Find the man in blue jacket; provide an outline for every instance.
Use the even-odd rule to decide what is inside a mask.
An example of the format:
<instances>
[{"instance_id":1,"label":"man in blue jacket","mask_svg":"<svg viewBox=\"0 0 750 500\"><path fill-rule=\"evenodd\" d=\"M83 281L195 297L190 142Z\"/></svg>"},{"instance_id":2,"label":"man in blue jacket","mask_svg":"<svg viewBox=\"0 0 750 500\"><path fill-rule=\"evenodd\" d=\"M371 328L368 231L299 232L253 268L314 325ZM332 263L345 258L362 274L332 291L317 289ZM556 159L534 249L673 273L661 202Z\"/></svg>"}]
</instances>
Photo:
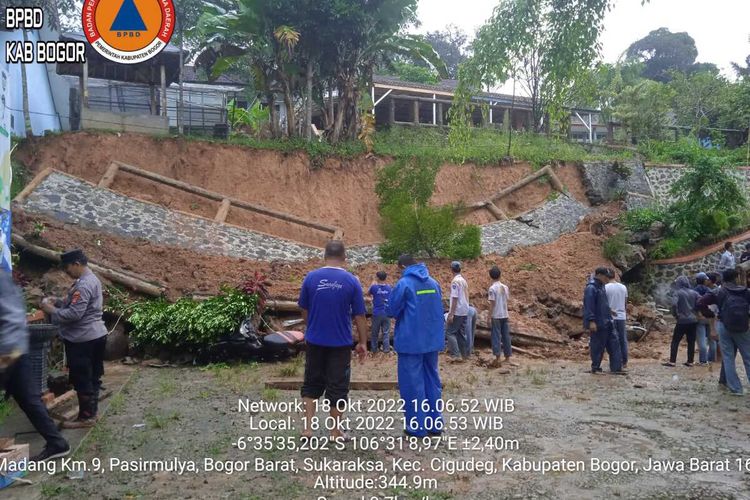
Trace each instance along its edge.
<instances>
[{"instance_id":1,"label":"man in blue jacket","mask_svg":"<svg viewBox=\"0 0 750 500\"><path fill-rule=\"evenodd\" d=\"M609 356L610 369L612 373L619 374L625 373L622 369L622 362L619 344L614 328L612 313L606 293L605 285L610 282L610 274L608 269L602 267L595 270L594 276L589 282L585 289L584 296L584 310L583 329L590 331L590 352L592 363L591 373L602 373L601 364L605 349Z\"/></svg>"},{"instance_id":2,"label":"man in blue jacket","mask_svg":"<svg viewBox=\"0 0 750 500\"><path fill-rule=\"evenodd\" d=\"M411 436L423 437L429 434L440 434L443 427L443 420L437 405L443 392L438 369L438 355L445 347L444 322L441 290L439 285L429 274L427 267L423 264L418 264L411 255L402 255L397 263L402 271L402 276L391 293L387 311L389 317L395 318L394 348L398 355L398 380L401 397L405 403L406 433Z\"/></svg>"}]
</instances>

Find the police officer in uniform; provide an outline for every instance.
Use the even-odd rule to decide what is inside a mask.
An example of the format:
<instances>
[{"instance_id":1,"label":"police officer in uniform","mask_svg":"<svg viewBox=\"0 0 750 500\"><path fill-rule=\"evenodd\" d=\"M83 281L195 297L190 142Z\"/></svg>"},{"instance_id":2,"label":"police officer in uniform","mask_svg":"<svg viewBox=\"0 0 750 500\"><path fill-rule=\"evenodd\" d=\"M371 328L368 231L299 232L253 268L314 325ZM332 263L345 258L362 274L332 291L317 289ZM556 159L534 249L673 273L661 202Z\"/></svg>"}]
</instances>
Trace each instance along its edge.
<instances>
[{"instance_id":1,"label":"police officer in uniform","mask_svg":"<svg viewBox=\"0 0 750 500\"><path fill-rule=\"evenodd\" d=\"M76 390L79 404L79 417L75 421L63 423L64 428L80 428L91 427L96 423L98 410L98 401L104 369L103 365L107 331L102 319L103 298L101 282L88 267L88 259L81 250L72 250L61 255L61 264L65 273L76 280L64 300L43 299L41 308L51 316L51 322L60 326L61 336L64 341L70 380Z\"/></svg>"},{"instance_id":2,"label":"police officer in uniform","mask_svg":"<svg viewBox=\"0 0 750 500\"><path fill-rule=\"evenodd\" d=\"M0 270L0 389L5 389L7 396L12 396L37 431L47 441L44 449L37 455L32 457L31 461L43 461L65 456L70 452L70 446L60 433L42 401L39 386L33 382L31 361L28 356L29 334L26 323L26 309L21 292L13 282L10 274Z\"/></svg>"}]
</instances>

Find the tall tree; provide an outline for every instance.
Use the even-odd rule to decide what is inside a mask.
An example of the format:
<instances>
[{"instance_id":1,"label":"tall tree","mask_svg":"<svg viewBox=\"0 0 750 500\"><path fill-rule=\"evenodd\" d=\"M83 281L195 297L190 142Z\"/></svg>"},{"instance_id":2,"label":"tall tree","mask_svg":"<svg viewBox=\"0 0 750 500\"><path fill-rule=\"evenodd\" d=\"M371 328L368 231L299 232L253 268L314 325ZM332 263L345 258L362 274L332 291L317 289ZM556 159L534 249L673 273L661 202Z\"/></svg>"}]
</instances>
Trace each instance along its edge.
<instances>
[{"instance_id":1,"label":"tall tree","mask_svg":"<svg viewBox=\"0 0 750 500\"><path fill-rule=\"evenodd\" d=\"M542 130L544 117L548 114L560 124L565 116L564 108L577 79L586 73L599 52L598 38L603 28L604 16L611 6L611 0L501 0L488 21L479 31L472 45L473 56L463 66L455 103L450 112L453 142L463 140L470 115L470 100L480 89L501 83L512 77L524 86L532 99L533 129Z\"/></svg>"},{"instance_id":2,"label":"tall tree","mask_svg":"<svg viewBox=\"0 0 750 500\"><path fill-rule=\"evenodd\" d=\"M639 61L644 63L643 76L649 79L662 82L669 82L673 71L688 72L695 62L698 52L694 39L687 32L673 33L667 28L662 27L651 32L645 37L633 43L627 50L627 58L632 61Z\"/></svg>"},{"instance_id":3,"label":"tall tree","mask_svg":"<svg viewBox=\"0 0 750 500\"><path fill-rule=\"evenodd\" d=\"M458 78L458 71L459 67L468 57L467 53L468 45L468 37L465 32L455 25L450 24L442 30L429 32L425 34L424 38L433 47L447 67L448 76L453 79ZM417 62L417 64L424 65L424 63Z\"/></svg>"},{"instance_id":4,"label":"tall tree","mask_svg":"<svg viewBox=\"0 0 750 500\"><path fill-rule=\"evenodd\" d=\"M732 63L733 68L739 77L750 78L750 56L749 54L745 60L745 67L737 63Z\"/></svg>"}]
</instances>

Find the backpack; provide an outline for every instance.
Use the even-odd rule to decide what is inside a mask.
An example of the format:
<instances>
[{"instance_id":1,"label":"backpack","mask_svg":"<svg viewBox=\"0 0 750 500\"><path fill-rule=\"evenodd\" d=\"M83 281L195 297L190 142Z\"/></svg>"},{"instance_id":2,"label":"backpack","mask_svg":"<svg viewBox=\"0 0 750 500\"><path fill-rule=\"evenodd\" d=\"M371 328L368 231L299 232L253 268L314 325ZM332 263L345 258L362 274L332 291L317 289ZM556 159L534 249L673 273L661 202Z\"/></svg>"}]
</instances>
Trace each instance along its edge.
<instances>
[{"instance_id":1,"label":"backpack","mask_svg":"<svg viewBox=\"0 0 750 500\"><path fill-rule=\"evenodd\" d=\"M727 293L722 305L721 312L721 319L724 326L730 333L746 333L750 328L750 301L748 301L748 289L732 291L734 290L725 289Z\"/></svg>"}]
</instances>

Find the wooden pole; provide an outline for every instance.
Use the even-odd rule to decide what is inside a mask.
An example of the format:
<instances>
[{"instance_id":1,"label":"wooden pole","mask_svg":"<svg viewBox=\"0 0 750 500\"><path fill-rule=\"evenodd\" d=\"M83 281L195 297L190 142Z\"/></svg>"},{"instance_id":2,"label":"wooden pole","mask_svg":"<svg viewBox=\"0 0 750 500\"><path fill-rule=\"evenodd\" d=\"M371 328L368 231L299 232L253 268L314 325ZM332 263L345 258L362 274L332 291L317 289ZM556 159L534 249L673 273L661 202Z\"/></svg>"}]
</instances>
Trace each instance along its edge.
<instances>
[{"instance_id":1,"label":"wooden pole","mask_svg":"<svg viewBox=\"0 0 750 500\"><path fill-rule=\"evenodd\" d=\"M113 162L107 169L104 174L98 185L99 188L103 188L108 189L112 184L119 169L119 165Z\"/></svg>"},{"instance_id":2,"label":"wooden pole","mask_svg":"<svg viewBox=\"0 0 750 500\"><path fill-rule=\"evenodd\" d=\"M223 199L215 217L215 222L223 223L226 219L230 209L231 205L231 200L227 198Z\"/></svg>"},{"instance_id":3,"label":"wooden pole","mask_svg":"<svg viewBox=\"0 0 750 500\"><path fill-rule=\"evenodd\" d=\"M393 126L392 125L395 123L395 99L396 98L392 97L389 100L389 125Z\"/></svg>"},{"instance_id":4,"label":"wooden pole","mask_svg":"<svg viewBox=\"0 0 750 500\"><path fill-rule=\"evenodd\" d=\"M419 107L419 102L420 101L416 100L413 103L413 122L416 127L420 124Z\"/></svg>"}]
</instances>

